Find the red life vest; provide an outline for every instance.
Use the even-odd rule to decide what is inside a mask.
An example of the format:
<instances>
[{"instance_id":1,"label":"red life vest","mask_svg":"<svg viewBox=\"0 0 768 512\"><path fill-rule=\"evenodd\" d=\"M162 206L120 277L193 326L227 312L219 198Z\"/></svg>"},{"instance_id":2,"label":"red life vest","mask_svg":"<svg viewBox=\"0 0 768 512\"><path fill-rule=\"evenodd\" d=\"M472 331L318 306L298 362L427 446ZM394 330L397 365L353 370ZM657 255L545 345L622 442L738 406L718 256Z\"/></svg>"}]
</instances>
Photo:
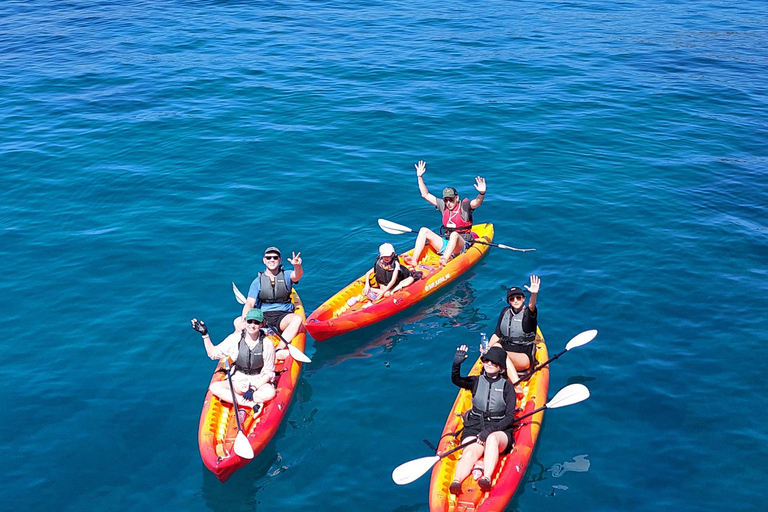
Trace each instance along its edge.
<instances>
[{"instance_id":1,"label":"red life vest","mask_svg":"<svg viewBox=\"0 0 768 512\"><path fill-rule=\"evenodd\" d=\"M442 225L447 233L455 232L462 233L470 233L473 225L471 211L469 213L469 220L464 220L461 215L462 209L462 204L459 202L454 210L450 210L446 207L443 212L442 221ZM470 201L465 198L461 203Z\"/></svg>"}]
</instances>

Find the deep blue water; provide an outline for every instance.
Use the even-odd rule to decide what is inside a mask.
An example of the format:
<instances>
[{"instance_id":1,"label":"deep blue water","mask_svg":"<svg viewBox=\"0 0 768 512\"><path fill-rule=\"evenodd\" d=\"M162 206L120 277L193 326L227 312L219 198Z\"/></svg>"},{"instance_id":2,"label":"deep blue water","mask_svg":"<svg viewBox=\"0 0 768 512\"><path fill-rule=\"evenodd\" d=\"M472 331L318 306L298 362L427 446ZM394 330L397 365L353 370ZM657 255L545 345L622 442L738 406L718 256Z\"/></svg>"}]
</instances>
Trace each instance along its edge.
<instances>
[{"instance_id":1,"label":"deep blue water","mask_svg":"<svg viewBox=\"0 0 768 512\"><path fill-rule=\"evenodd\" d=\"M532 272L541 276L540 325L553 352L582 330L599 329L597 340L564 356L551 367L551 394L570 382L585 382L593 396L583 404L548 412L532 468L508 511L759 510L766 479L768 386L764 377L768 298L768 87L766 83L768 20L763 1L533 2L140 1L32 1L0 3L0 266L0 317L3 325L0 510L246 510L427 511L429 477L402 488L391 482L390 471L403 461L431 454L422 439L436 443L456 392L448 377L453 351L460 342L476 346L481 331L491 331L508 285L524 285ZM223 485L202 466L196 444L201 403L214 365L188 322L193 315L207 320L215 340L225 337L238 310L229 282L245 288L261 267L260 253L268 244L303 254L306 273L298 288L309 312L366 269L383 240L407 250L414 237L385 235L375 224L379 216L415 227L438 224L438 215L418 194L413 163L427 160L426 183L434 193L451 184L470 197L477 174L488 180L488 196L474 218L496 224L496 242L538 250L525 254L493 249L463 280L423 304L367 330L307 346L310 357L287 420L267 450ZM581 455L591 462L588 471L561 471Z\"/></svg>"}]
</instances>

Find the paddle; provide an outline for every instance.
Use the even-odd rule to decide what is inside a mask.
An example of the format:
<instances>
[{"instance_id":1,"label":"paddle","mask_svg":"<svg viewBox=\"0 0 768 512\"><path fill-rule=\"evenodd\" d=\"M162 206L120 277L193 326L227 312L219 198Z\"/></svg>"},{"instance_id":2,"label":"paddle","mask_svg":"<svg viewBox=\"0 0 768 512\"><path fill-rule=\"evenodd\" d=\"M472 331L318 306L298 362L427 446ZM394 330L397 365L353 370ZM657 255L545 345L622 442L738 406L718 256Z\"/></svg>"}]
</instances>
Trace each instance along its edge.
<instances>
[{"instance_id":1,"label":"paddle","mask_svg":"<svg viewBox=\"0 0 768 512\"><path fill-rule=\"evenodd\" d=\"M234 389L231 378L231 374L229 360L225 360L229 384L232 395L238 432L234 444L234 450L235 454L244 459L254 459L254 453L249 441L243 432L239 416L239 407Z\"/></svg>"},{"instance_id":2,"label":"paddle","mask_svg":"<svg viewBox=\"0 0 768 512\"><path fill-rule=\"evenodd\" d=\"M418 232L406 226L402 225L380 218L378 222L379 227L389 234L417 233ZM537 249L521 249L512 247L507 245L487 242L477 239L473 239L473 243L491 246L514 251L525 252L534 251Z\"/></svg>"},{"instance_id":3,"label":"paddle","mask_svg":"<svg viewBox=\"0 0 768 512\"><path fill-rule=\"evenodd\" d=\"M277 330L270 328L270 331L273 332L279 336L283 342L285 342L292 357L296 360L303 363L311 363L311 359L307 356L299 349L286 340ZM245 304L246 300L245 296L243 295L233 282L232 284L234 293L237 301L241 304Z\"/></svg>"},{"instance_id":4,"label":"paddle","mask_svg":"<svg viewBox=\"0 0 768 512\"><path fill-rule=\"evenodd\" d=\"M520 379L513 384L516 386L521 382L530 378L536 372L545 367L571 349L587 344L595 338L598 332L597 330L589 330L580 333L572 338L566 345L565 349L560 352L543 363L537 366L525 377Z\"/></svg>"},{"instance_id":5,"label":"paddle","mask_svg":"<svg viewBox=\"0 0 768 512\"><path fill-rule=\"evenodd\" d=\"M478 440L473 437L460 445L439 455L424 457L406 462L395 468L392 474L392 478L395 483L399 485L404 485L413 482L422 476L434 466L441 459L476 442ZM552 409L571 405L586 400L589 396L589 390L582 384L572 384L563 388L545 405L533 411L515 419L513 423L516 423L522 420L546 409Z\"/></svg>"}]
</instances>

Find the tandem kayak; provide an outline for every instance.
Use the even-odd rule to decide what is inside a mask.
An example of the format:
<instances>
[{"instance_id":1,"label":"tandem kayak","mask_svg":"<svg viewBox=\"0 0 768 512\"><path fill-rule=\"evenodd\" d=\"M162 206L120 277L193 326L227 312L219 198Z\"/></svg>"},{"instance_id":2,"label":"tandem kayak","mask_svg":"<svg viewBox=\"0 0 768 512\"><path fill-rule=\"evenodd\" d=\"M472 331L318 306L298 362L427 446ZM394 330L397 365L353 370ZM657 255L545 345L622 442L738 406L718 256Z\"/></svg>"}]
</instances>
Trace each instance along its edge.
<instances>
[{"instance_id":1,"label":"tandem kayak","mask_svg":"<svg viewBox=\"0 0 768 512\"><path fill-rule=\"evenodd\" d=\"M439 255L427 245L423 257L413 269L422 272L422 278L388 297L373 303L364 300L354 301L362 295L367 272L327 300L310 315L306 324L306 328L315 340L320 341L364 327L389 317L404 310L452 282L476 263L487 251L490 246L477 243L471 245L465 252L452 259L443 267L439 266ZM477 239L488 243L492 242L494 231L492 223L474 225L472 229ZM412 255L412 250L404 254Z\"/></svg>"},{"instance_id":2,"label":"tandem kayak","mask_svg":"<svg viewBox=\"0 0 768 512\"><path fill-rule=\"evenodd\" d=\"M492 487L488 493L483 493L475 480L471 475L464 480L460 494L454 495L449 492L449 486L453 479L455 468L461 454L461 450L443 458L433 468L430 486L429 512L497 512L505 509L518 488L525 474L536 443L543 418L543 410L518 423L514 431L514 448L510 453L500 458L495 471L491 479ZM549 377L549 370L547 365L533 374L529 380L520 383L524 393L517 395L517 418L544 406L547 400ZM445 425L438 448L438 453L443 453L460 445L459 438L453 435L463 429L463 414L471 408L471 392L467 390L460 390ZM537 366L548 359L546 345L539 330L535 342L537 346L536 355ZM482 367L479 357L469 375L479 375Z\"/></svg>"},{"instance_id":3,"label":"tandem kayak","mask_svg":"<svg viewBox=\"0 0 768 512\"><path fill-rule=\"evenodd\" d=\"M199 425L199 448L203 462L207 468L215 474L220 481L224 482L237 470L251 461L234 454L233 445L238 433L233 404L219 401L209 390L205 397ZM276 395L274 399L264 404L262 412L255 420L252 416L250 408L244 408L247 412L242 428L256 456L261 452L272 439L287 411L299 379L302 363L288 355L285 360L277 361L275 367L275 379ZM297 293L294 289L291 296L295 309L295 313L305 319L304 307ZM306 334L301 332L292 340L292 344L301 351L305 351ZM225 367L223 359L218 365L210 383L226 379L226 373L219 370Z\"/></svg>"}]
</instances>

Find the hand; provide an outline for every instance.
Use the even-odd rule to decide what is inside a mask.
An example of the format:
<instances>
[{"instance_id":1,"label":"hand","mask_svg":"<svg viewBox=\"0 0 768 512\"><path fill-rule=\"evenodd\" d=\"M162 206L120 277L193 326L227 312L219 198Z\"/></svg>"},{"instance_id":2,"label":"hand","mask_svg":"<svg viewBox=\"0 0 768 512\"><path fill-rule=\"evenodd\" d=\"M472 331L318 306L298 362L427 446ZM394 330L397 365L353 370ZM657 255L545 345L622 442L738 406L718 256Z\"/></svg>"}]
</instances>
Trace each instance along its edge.
<instances>
[{"instance_id":1,"label":"hand","mask_svg":"<svg viewBox=\"0 0 768 512\"><path fill-rule=\"evenodd\" d=\"M253 396L254 390L252 387L248 387L250 388L242 395L244 399L251 401L253 401Z\"/></svg>"},{"instance_id":2,"label":"hand","mask_svg":"<svg viewBox=\"0 0 768 512\"><path fill-rule=\"evenodd\" d=\"M454 364L459 364L463 363L463 361L467 359L467 352L468 348L467 345L462 345L458 347L453 360Z\"/></svg>"},{"instance_id":3,"label":"hand","mask_svg":"<svg viewBox=\"0 0 768 512\"><path fill-rule=\"evenodd\" d=\"M531 294L535 294L539 292L540 286L540 279L537 275L532 275L530 278L530 287L529 285L525 285L525 287Z\"/></svg>"},{"instance_id":4,"label":"hand","mask_svg":"<svg viewBox=\"0 0 768 512\"><path fill-rule=\"evenodd\" d=\"M426 170L426 164L424 161L420 160L415 166L417 175L417 177L421 177L425 174Z\"/></svg>"},{"instance_id":5,"label":"hand","mask_svg":"<svg viewBox=\"0 0 768 512\"><path fill-rule=\"evenodd\" d=\"M207 327L204 321L200 320L199 322L197 319L192 319L191 321L193 329L200 333L204 336L209 333L208 332Z\"/></svg>"},{"instance_id":6,"label":"hand","mask_svg":"<svg viewBox=\"0 0 768 512\"><path fill-rule=\"evenodd\" d=\"M302 262L302 260L300 256L300 252L298 253L292 252L292 258L288 258L288 262L295 267L297 266L301 266Z\"/></svg>"},{"instance_id":7,"label":"hand","mask_svg":"<svg viewBox=\"0 0 768 512\"><path fill-rule=\"evenodd\" d=\"M485 194L486 190L486 183L484 178L479 176L476 177L476 182L474 186L477 190L479 194Z\"/></svg>"},{"instance_id":8,"label":"hand","mask_svg":"<svg viewBox=\"0 0 768 512\"><path fill-rule=\"evenodd\" d=\"M486 441L489 436L492 432L492 431L485 429L478 434L477 439L478 444L483 445Z\"/></svg>"}]
</instances>

